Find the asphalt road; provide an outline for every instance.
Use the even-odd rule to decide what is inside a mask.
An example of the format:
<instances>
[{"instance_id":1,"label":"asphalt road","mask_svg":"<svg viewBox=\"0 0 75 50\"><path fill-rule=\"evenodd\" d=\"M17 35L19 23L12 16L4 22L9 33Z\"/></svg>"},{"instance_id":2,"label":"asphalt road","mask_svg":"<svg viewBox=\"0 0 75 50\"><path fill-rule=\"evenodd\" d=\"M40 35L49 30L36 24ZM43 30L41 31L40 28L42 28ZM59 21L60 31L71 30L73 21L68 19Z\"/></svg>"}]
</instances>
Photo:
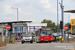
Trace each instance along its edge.
<instances>
[{"instance_id":1,"label":"asphalt road","mask_svg":"<svg viewBox=\"0 0 75 50\"><path fill-rule=\"evenodd\" d=\"M33 44L27 43L21 44L19 41L17 44L11 45L7 45L7 47L0 50L70 50L75 47L75 45L74 47L75 43L53 43L55 42L49 43L36 43L34 42Z\"/></svg>"}]
</instances>

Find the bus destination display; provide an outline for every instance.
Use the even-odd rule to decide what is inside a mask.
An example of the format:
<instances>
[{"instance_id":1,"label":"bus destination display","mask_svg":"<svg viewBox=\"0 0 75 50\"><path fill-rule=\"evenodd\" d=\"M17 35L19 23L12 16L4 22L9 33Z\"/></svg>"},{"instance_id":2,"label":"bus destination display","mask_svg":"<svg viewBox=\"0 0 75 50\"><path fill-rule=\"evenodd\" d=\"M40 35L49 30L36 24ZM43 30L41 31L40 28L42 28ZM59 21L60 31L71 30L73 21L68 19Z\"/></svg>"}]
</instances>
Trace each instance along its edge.
<instances>
[{"instance_id":1,"label":"bus destination display","mask_svg":"<svg viewBox=\"0 0 75 50\"><path fill-rule=\"evenodd\" d=\"M52 30L49 28L44 28L41 30Z\"/></svg>"}]
</instances>

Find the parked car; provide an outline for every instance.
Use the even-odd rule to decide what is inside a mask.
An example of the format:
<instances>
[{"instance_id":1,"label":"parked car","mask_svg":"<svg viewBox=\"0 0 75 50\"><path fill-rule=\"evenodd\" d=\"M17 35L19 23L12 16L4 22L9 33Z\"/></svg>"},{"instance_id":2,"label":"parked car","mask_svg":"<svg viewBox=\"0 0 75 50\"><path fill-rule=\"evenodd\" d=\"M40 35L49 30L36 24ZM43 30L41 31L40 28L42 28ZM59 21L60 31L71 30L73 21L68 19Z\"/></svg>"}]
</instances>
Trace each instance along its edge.
<instances>
[{"instance_id":1,"label":"parked car","mask_svg":"<svg viewBox=\"0 0 75 50\"><path fill-rule=\"evenodd\" d=\"M73 38L75 38L75 35L72 35Z\"/></svg>"},{"instance_id":2,"label":"parked car","mask_svg":"<svg viewBox=\"0 0 75 50\"><path fill-rule=\"evenodd\" d=\"M69 38L72 38L73 36L74 35L70 35L69 33ZM68 38L68 34L66 34L66 38ZM59 38L62 38L62 36L59 36Z\"/></svg>"},{"instance_id":3,"label":"parked car","mask_svg":"<svg viewBox=\"0 0 75 50\"><path fill-rule=\"evenodd\" d=\"M32 34L23 34L21 42L23 45L24 42L28 42L33 43L32 36Z\"/></svg>"},{"instance_id":4,"label":"parked car","mask_svg":"<svg viewBox=\"0 0 75 50\"><path fill-rule=\"evenodd\" d=\"M55 33L52 33L53 37L59 37L59 34Z\"/></svg>"}]
</instances>

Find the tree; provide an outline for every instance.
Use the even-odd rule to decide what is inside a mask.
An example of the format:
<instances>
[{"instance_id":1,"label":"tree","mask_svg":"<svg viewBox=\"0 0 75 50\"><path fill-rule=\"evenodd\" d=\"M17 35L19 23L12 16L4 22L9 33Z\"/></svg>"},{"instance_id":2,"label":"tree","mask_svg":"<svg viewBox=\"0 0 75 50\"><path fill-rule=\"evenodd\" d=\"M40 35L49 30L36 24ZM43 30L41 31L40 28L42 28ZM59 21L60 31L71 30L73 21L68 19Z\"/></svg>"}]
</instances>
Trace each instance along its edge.
<instances>
[{"instance_id":1,"label":"tree","mask_svg":"<svg viewBox=\"0 0 75 50\"><path fill-rule=\"evenodd\" d=\"M55 23L50 20L48 20L44 19L41 23L47 23L47 27L52 27L54 32L56 32L57 28L56 30L56 26Z\"/></svg>"},{"instance_id":2,"label":"tree","mask_svg":"<svg viewBox=\"0 0 75 50\"><path fill-rule=\"evenodd\" d=\"M65 25L66 26L68 26L67 22ZM70 23L69 24L70 26Z\"/></svg>"},{"instance_id":3,"label":"tree","mask_svg":"<svg viewBox=\"0 0 75 50\"><path fill-rule=\"evenodd\" d=\"M59 33L61 29L60 28L60 24L58 25L59 27ZM56 32L57 30L57 24L56 26Z\"/></svg>"}]
</instances>

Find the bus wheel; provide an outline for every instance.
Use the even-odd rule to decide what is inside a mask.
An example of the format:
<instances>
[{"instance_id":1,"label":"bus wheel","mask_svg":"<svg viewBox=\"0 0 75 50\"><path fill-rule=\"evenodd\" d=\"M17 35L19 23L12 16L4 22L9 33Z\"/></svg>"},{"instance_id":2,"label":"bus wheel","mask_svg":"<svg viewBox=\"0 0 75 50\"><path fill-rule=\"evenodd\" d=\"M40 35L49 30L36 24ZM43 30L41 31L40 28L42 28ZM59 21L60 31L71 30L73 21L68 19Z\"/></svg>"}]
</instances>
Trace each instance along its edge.
<instances>
[{"instance_id":1,"label":"bus wheel","mask_svg":"<svg viewBox=\"0 0 75 50\"><path fill-rule=\"evenodd\" d=\"M39 43L37 39L36 38L36 43Z\"/></svg>"},{"instance_id":2,"label":"bus wheel","mask_svg":"<svg viewBox=\"0 0 75 50\"><path fill-rule=\"evenodd\" d=\"M43 42L38 42L41 43Z\"/></svg>"},{"instance_id":3,"label":"bus wheel","mask_svg":"<svg viewBox=\"0 0 75 50\"><path fill-rule=\"evenodd\" d=\"M51 43L51 41L48 42Z\"/></svg>"},{"instance_id":4,"label":"bus wheel","mask_svg":"<svg viewBox=\"0 0 75 50\"><path fill-rule=\"evenodd\" d=\"M45 41L45 43L48 43L48 41Z\"/></svg>"},{"instance_id":5,"label":"bus wheel","mask_svg":"<svg viewBox=\"0 0 75 50\"><path fill-rule=\"evenodd\" d=\"M35 41L37 42L35 43L41 43L39 42Z\"/></svg>"},{"instance_id":6,"label":"bus wheel","mask_svg":"<svg viewBox=\"0 0 75 50\"><path fill-rule=\"evenodd\" d=\"M42 42L37 42L36 40L36 43L40 43Z\"/></svg>"},{"instance_id":7,"label":"bus wheel","mask_svg":"<svg viewBox=\"0 0 75 50\"><path fill-rule=\"evenodd\" d=\"M37 40L36 43L38 43Z\"/></svg>"},{"instance_id":8,"label":"bus wheel","mask_svg":"<svg viewBox=\"0 0 75 50\"><path fill-rule=\"evenodd\" d=\"M23 44L24 42L25 41L20 42Z\"/></svg>"}]
</instances>

